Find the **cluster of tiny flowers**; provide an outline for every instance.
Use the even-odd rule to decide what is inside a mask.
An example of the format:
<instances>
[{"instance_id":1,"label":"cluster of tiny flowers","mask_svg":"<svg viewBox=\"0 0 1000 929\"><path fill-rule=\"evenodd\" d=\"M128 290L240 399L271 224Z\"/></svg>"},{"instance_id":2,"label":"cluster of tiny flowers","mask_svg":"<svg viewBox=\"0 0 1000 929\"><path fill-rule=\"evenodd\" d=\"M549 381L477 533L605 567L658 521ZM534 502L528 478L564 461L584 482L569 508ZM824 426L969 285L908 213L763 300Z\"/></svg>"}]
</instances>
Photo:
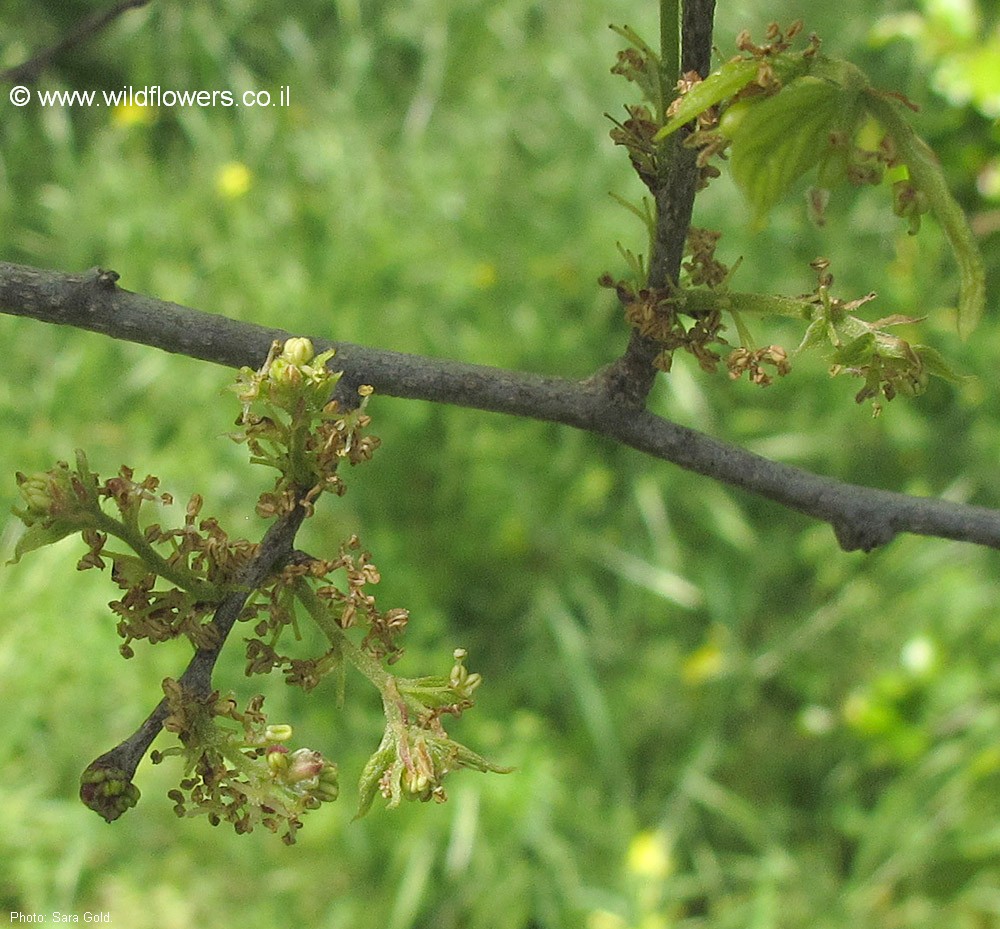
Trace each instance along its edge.
<instances>
[{"instance_id":1,"label":"cluster of tiny flowers","mask_svg":"<svg viewBox=\"0 0 1000 929\"><path fill-rule=\"evenodd\" d=\"M790 372L791 368L787 353L781 346L773 345L767 347L753 350L741 347L733 351L727 359L727 366L730 378L737 379L747 372L751 382L759 386L769 386L773 380L772 374L765 370L764 365L771 365L779 376L785 376Z\"/></svg>"},{"instance_id":2,"label":"cluster of tiny flowers","mask_svg":"<svg viewBox=\"0 0 1000 929\"><path fill-rule=\"evenodd\" d=\"M503 773L511 770L494 764L448 736L443 727L443 716L458 716L473 705L472 695L482 682L481 674L468 672L465 666L466 650L461 648L454 651L454 663L449 676L393 680L384 699L387 703L387 725L380 744L367 763L360 780L359 816L367 812L377 793L386 799L390 808L405 800L445 802L447 796L442 782L449 772L462 768Z\"/></svg>"},{"instance_id":3,"label":"cluster of tiny flowers","mask_svg":"<svg viewBox=\"0 0 1000 929\"><path fill-rule=\"evenodd\" d=\"M229 538L214 518L201 518L202 497L191 496L180 528L140 525L140 511L150 503L172 504L153 475L139 481L127 466L102 483L79 451L75 469L62 461L48 472L16 475L24 507L15 511L28 528L16 546L15 557L78 532L87 546L78 569L107 569L123 594L109 605L118 618L122 654L131 658L135 639L156 643L185 635L197 652L181 680L164 679L162 704L133 735L89 765L80 780L83 803L111 822L136 804L140 794L132 779L155 734L151 720L177 737L178 746L150 754L154 764L177 755L185 767L179 786L168 793L178 817L205 816L213 826L228 821L239 834L262 826L293 844L304 814L338 798L338 767L313 748L288 748L291 726L268 724L259 695L240 711L234 698L211 689L213 663L233 622L229 605L255 632L247 641L247 675L281 669L287 683L311 691L326 675L352 665L381 692L387 720L386 735L362 776L360 814L380 791L395 805L403 798L445 800L442 778L457 767L504 771L447 737L442 716L457 716L470 706L481 677L466 670L464 650L457 650L448 677L398 678L385 670L403 654L397 641L410 619L407 609L378 610L370 590L382 577L356 535L343 542L336 558L319 558L297 550L279 556L269 574L248 591L245 579L265 546ZM325 492L344 493L338 465L368 461L379 441L365 432L371 420L363 410L372 388L360 387L358 405L344 410L332 394L340 376L325 367L333 352L317 355L308 339L274 343L261 370L242 369L237 387L242 409L234 439L247 444L253 461L280 471L274 489L260 496L256 512L265 517L294 517L280 531L313 514L315 501ZM288 628L299 638L298 622L303 613L316 623L330 644L319 657L303 658L279 654L277 644ZM118 514L104 511L109 500Z\"/></svg>"},{"instance_id":4,"label":"cluster of tiny flowers","mask_svg":"<svg viewBox=\"0 0 1000 929\"><path fill-rule=\"evenodd\" d=\"M332 350L316 355L309 339L295 338L282 343L275 342L261 369L241 368L235 389L243 407L236 424L242 428L230 437L249 446L251 462L276 468L280 473L273 490L262 495L256 510L263 517L278 516L301 504L310 512L317 497L326 491L341 496L346 489L337 471L342 460L354 465L370 459L380 440L365 433L371 418L363 411L372 389L365 386L358 389L362 400L355 409L345 410L331 395L342 374L327 370L326 363L334 354Z\"/></svg>"},{"instance_id":5,"label":"cluster of tiny flowers","mask_svg":"<svg viewBox=\"0 0 1000 929\"><path fill-rule=\"evenodd\" d=\"M123 465L117 474L103 482L90 470L84 453L78 450L75 470L62 461L49 471L17 478L26 509L14 511L29 527L15 549L15 560L28 551L79 531L88 549L76 564L79 570L110 568L111 578L124 593L108 605L119 618L117 630L124 642L119 651L126 657L133 657L132 641L141 640L157 643L185 636L197 647L211 647L214 643L208 621L234 577L256 552L256 546L244 540L231 540L214 518L197 520L203 501L195 494L187 504L184 526L165 530L158 524L140 527L140 513L147 504L169 505L174 501L169 493L158 493L159 479L151 474L137 482L132 469ZM110 548L111 539L127 544L131 553ZM111 500L118 515L104 512L103 500Z\"/></svg>"},{"instance_id":6,"label":"cluster of tiny flowers","mask_svg":"<svg viewBox=\"0 0 1000 929\"><path fill-rule=\"evenodd\" d=\"M258 825L281 835L285 844L293 844L303 814L337 798L339 791L337 768L318 752L306 747L291 751L284 745L293 735L290 725L269 725L262 711L263 696L254 697L242 713L231 697L221 698L217 692L201 697L184 690L178 682L168 679L163 684L170 713L163 727L176 734L182 746L151 755L155 764L169 755L181 755L185 760L186 773L178 788L167 792L179 817L205 815L213 826L228 821L239 834L251 832ZM219 724L219 718L238 722L240 730Z\"/></svg>"},{"instance_id":7,"label":"cluster of tiny flowers","mask_svg":"<svg viewBox=\"0 0 1000 929\"><path fill-rule=\"evenodd\" d=\"M624 308L626 319L639 333L660 343L661 350L654 363L665 372L671 371L674 351L681 349L694 356L703 370L712 374L717 368L721 356L710 346L726 342L720 333L724 330L720 311L716 309L685 320L680 309L684 297L669 290L646 287L635 288L630 282L613 280L610 275L605 274L598 280L602 286L614 289Z\"/></svg>"}]
</instances>

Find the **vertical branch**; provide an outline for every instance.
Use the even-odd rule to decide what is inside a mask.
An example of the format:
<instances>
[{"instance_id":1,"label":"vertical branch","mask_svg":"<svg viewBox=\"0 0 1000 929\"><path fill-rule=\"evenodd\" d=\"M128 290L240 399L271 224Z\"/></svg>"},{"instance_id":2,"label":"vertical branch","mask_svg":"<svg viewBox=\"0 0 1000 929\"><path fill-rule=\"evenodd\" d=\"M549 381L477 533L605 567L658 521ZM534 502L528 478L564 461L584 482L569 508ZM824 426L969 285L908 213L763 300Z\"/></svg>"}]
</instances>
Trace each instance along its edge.
<instances>
[{"instance_id":1,"label":"vertical branch","mask_svg":"<svg viewBox=\"0 0 1000 929\"><path fill-rule=\"evenodd\" d=\"M656 205L656 225L646 285L660 290L676 279L679 271L681 255L677 250L676 236L670 233L685 224L685 212L689 222L690 210L685 210L683 204L694 196L687 197L686 178L685 151L681 148L679 139L669 137L660 143L658 155L658 176L654 193ZM676 93L676 85L680 75L682 42L681 28L682 6L686 17L687 0L659 0L660 30L659 84L661 89L660 121L665 122L667 109ZM683 250L683 237L678 245Z\"/></svg>"},{"instance_id":2,"label":"vertical branch","mask_svg":"<svg viewBox=\"0 0 1000 929\"><path fill-rule=\"evenodd\" d=\"M711 64L712 38L715 0L685 0L683 7L683 40L681 62L682 72L697 71L703 79L708 75Z\"/></svg>"},{"instance_id":3,"label":"vertical branch","mask_svg":"<svg viewBox=\"0 0 1000 929\"><path fill-rule=\"evenodd\" d=\"M647 283L649 287L662 289L677 282L689 227L697 185L696 153L682 145L687 132L680 132L664 140L659 157L660 173L656 193L657 221ZM661 86L667 86L668 92L664 99L664 114L675 94L674 87L682 71L696 71L703 77L707 76L710 65L712 27L715 0L683 0L682 15L678 9L678 0L660 0L661 24Z\"/></svg>"},{"instance_id":4,"label":"vertical branch","mask_svg":"<svg viewBox=\"0 0 1000 929\"><path fill-rule=\"evenodd\" d=\"M695 152L682 146L686 133L682 130L664 140L658 153L656 182L653 191L656 210L656 220L646 285L652 289L665 289L677 283L691 218L698 177ZM660 0L661 53L659 82L663 99L663 116L674 94L674 88L682 69L707 75L710 63L712 27L715 0ZM626 404L638 407L643 405L652 387L656 372L654 362L660 351L660 343L633 330L625 354L600 375L606 388L612 395Z\"/></svg>"}]
</instances>

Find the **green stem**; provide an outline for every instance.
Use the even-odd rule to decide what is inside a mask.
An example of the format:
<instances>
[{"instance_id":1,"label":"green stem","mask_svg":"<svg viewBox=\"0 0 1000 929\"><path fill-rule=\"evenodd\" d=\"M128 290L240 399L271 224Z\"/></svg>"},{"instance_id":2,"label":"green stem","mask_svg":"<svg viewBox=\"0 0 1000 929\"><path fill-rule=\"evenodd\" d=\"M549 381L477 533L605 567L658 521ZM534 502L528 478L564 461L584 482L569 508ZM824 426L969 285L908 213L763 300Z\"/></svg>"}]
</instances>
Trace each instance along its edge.
<instances>
[{"instance_id":1,"label":"green stem","mask_svg":"<svg viewBox=\"0 0 1000 929\"><path fill-rule=\"evenodd\" d=\"M750 314L758 316L781 316L797 319L809 319L813 308L813 303L808 299L773 295L739 292L718 292L700 289L681 290L677 303L678 309L688 314L705 313L717 310L734 314Z\"/></svg>"},{"instance_id":2,"label":"green stem","mask_svg":"<svg viewBox=\"0 0 1000 929\"><path fill-rule=\"evenodd\" d=\"M680 73L681 19L680 0L660 0L660 42L661 46L659 70L660 88L660 109L659 116L661 124L666 121L666 111L675 96L675 87Z\"/></svg>"},{"instance_id":3,"label":"green stem","mask_svg":"<svg viewBox=\"0 0 1000 929\"><path fill-rule=\"evenodd\" d=\"M298 397L299 408L293 416L287 435L287 443L289 468L287 477L292 484L310 489L317 477L308 466L306 452L306 444L312 430L312 418L307 410L304 398Z\"/></svg>"},{"instance_id":4,"label":"green stem","mask_svg":"<svg viewBox=\"0 0 1000 929\"><path fill-rule=\"evenodd\" d=\"M382 693L383 709L388 726L395 732L398 745L405 746L406 742L405 736L407 727L403 714L406 702L400 693L395 679L391 675L387 675L386 686Z\"/></svg>"},{"instance_id":5,"label":"green stem","mask_svg":"<svg viewBox=\"0 0 1000 929\"><path fill-rule=\"evenodd\" d=\"M204 601L213 602L221 600L226 592L219 586L199 578L185 567L169 562L148 543L137 525L115 519L102 511L97 511L94 527L127 544L152 572L179 588Z\"/></svg>"},{"instance_id":6,"label":"green stem","mask_svg":"<svg viewBox=\"0 0 1000 929\"><path fill-rule=\"evenodd\" d=\"M419 699L419 694L401 692L398 679L383 668L381 664L350 639L346 632L336 621L330 612L306 581L300 578L295 584L295 594L332 645L339 649L344 658L372 683L380 692L387 721L401 739L405 733L406 726L403 714L406 707L419 716L430 704ZM403 681L406 683L419 689L420 681Z\"/></svg>"},{"instance_id":7,"label":"green stem","mask_svg":"<svg viewBox=\"0 0 1000 929\"><path fill-rule=\"evenodd\" d=\"M340 649L344 657L385 696L393 681L392 675L385 671L378 662L352 641L306 581L300 578L295 583L294 591L296 596L333 646Z\"/></svg>"}]
</instances>

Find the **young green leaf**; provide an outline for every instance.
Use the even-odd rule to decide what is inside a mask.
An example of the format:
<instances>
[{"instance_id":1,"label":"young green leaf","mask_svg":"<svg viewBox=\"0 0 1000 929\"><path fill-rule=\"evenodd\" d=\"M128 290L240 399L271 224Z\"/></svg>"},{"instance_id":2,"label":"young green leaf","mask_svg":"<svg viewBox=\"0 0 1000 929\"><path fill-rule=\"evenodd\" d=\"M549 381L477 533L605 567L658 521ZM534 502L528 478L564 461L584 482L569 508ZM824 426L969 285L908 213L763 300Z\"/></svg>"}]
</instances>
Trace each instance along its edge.
<instances>
[{"instance_id":1,"label":"young green leaf","mask_svg":"<svg viewBox=\"0 0 1000 929\"><path fill-rule=\"evenodd\" d=\"M15 546L14 557L6 563L11 565L17 564L25 554L61 540L81 531L81 525L79 521L67 519L63 520L56 519L45 522L38 522L28 528L20 538Z\"/></svg>"},{"instance_id":2,"label":"young green leaf","mask_svg":"<svg viewBox=\"0 0 1000 929\"><path fill-rule=\"evenodd\" d=\"M660 141L716 104L733 97L758 79L764 64L758 58L735 58L690 88L679 101L671 118L654 136L654 141ZM790 81L808 72L811 60L800 55L779 55L770 62L771 71L779 83Z\"/></svg>"},{"instance_id":3,"label":"young green leaf","mask_svg":"<svg viewBox=\"0 0 1000 929\"><path fill-rule=\"evenodd\" d=\"M875 350L876 344L876 338L874 332L868 332L839 347L834 353L831 360L835 364L847 366L856 366L870 360Z\"/></svg>"},{"instance_id":4,"label":"young green leaf","mask_svg":"<svg viewBox=\"0 0 1000 929\"><path fill-rule=\"evenodd\" d=\"M912 350L917 355L928 374L935 376L953 383L957 383L964 379L968 379L968 376L959 375L936 349L925 345L913 345Z\"/></svg>"},{"instance_id":5,"label":"young green leaf","mask_svg":"<svg viewBox=\"0 0 1000 929\"><path fill-rule=\"evenodd\" d=\"M728 62L705 79L694 85L681 99L672 118L654 135L654 141L661 141L711 107L735 95L755 79L760 68L760 62L755 59L740 58Z\"/></svg>"},{"instance_id":6,"label":"young green leaf","mask_svg":"<svg viewBox=\"0 0 1000 929\"><path fill-rule=\"evenodd\" d=\"M752 207L756 221L760 220L786 191L808 170L832 155L831 134L841 134L849 138L853 133L861 111L858 92L826 79L804 76L785 86L778 94L749 105L738 126L731 149L731 168L734 179Z\"/></svg>"}]
</instances>

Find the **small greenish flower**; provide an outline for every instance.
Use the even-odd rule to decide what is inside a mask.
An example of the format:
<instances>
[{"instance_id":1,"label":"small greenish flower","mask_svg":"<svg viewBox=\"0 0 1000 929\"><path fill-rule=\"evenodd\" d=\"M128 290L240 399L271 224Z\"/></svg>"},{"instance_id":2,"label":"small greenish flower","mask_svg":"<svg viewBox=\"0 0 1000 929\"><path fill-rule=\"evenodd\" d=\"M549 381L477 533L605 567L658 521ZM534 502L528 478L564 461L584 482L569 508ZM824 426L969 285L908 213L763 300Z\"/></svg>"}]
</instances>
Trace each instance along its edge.
<instances>
[{"instance_id":1,"label":"small greenish flower","mask_svg":"<svg viewBox=\"0 0 1000 929\"><path fill-rule=\"evenodd\" d=\"M337 765L327 762L319 774L317 782L311 789L311 794L322 802L333 802L339 797L339 779Z\"/></svg>"},{"instance_id":2,"label":"small greenish flower","mask_svg":"<svg viewBox=\"0 0 1000 929\"><path fill-rule=\"evenodd\" d=\"M27 475L17 471L16 476L19 491L25 504L25 508L12 507L12 512L26 525L27 531L16 544L14 557L10 563L17 563L24 554L86 529L93 529L101 519L97 476L89 470L84 452L77 450L77 468L73 471L66 462L60 461L51 470Z\"/></svg>"},{"instance_id":3,"label":"small greenish flower","mask_svg":"<svg viewBox=\"0 0 1000 929\"><path fill-rule=\"evenodd\" d=\"M362 773L359 785L359 806L355 818L360 818L368 812L377 793L387 799L389 808L397 807L403 799L426 801L432 799L443 803L447 798L443 784L444 776L460 768L469 768L483 772L508 773L512 770L493 763L447 736L439 723L432 722L426 727L415 725L399 725L389 722L378 749L371 756Z\"/></svg>"},{"instance_id":4,"label":"small greenish flower","mask_svg":"<svg viewBox=\"0 0 1000 929\"><path fill-rule=\"evenodd\" d=\"M25 514L25 523L31 518L47 516L54 503L52 494L51 477L50 473L37 473L27 476L18 471L16 477L18 488L27 505L27 510Z\"/></svg>"}]
</instances>

